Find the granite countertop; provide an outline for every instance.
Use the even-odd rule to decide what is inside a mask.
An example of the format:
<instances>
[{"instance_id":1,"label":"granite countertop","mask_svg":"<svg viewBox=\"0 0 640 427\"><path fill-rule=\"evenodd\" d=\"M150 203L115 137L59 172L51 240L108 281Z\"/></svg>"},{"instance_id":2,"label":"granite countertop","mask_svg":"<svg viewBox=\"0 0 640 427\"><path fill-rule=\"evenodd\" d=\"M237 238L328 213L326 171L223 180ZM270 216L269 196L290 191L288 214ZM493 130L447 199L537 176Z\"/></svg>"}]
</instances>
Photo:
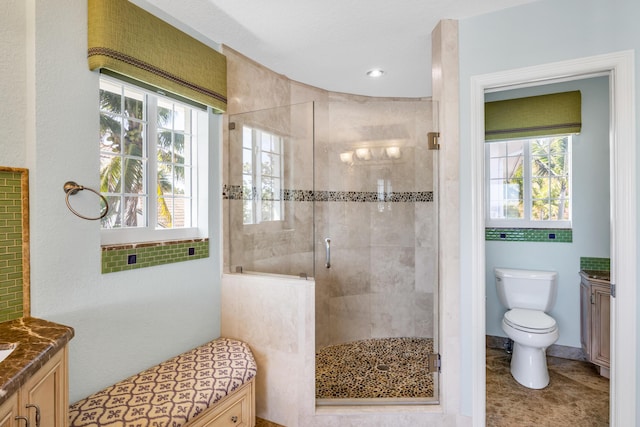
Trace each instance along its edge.
<instances>
[{"instance_id":1,"label":"granite countertop","mask_svg":"<svg viewBox=\"0 0 640 427\"><path fill-rule=\"evenodd\" d=\"M29 378L69 342L74 335L74 330L70 327L37 318L26 317L0 323L0 344L17 343L15 350L5 359L0 364L0 405L13 394Z\"/></svg>"},{"instance_id":2,"label":"granite countertop","mask_svg":"<svg viewBox=\"0 0 640 427\"><path fill-rule=\"evenodd\" d=\"M603 282L610 283L610 271L602 270L591 270L585 269L587 270L580 270L580 274L587 279L599 282Z\"/></svg>"}]
</instances>

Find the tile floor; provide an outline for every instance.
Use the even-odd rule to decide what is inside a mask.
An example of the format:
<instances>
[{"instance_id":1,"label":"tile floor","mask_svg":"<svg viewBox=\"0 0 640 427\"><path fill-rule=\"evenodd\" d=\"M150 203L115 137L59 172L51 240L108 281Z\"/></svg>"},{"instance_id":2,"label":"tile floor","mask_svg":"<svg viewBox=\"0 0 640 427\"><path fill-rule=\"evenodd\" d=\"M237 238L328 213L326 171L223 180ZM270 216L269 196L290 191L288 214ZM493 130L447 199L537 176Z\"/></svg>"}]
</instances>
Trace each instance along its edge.
<instances>
[{"instance_id":1,"label":"tile floor","mask_svg":"<svg viewBox=\"0 0 640 427\"><path fill-rule=\"evenodd\" d=\"M486 427L595 427L608 426L609 398L609 380L599 375L591 363L548 356L547 360L550 376L550 385L542 390L533 390L522 386L513 379L510 373L510 356L502 349L487 348L486 370L487 380ZM283 426L258 418L255 427L284 427Z\"/></svg>"},{"instance_id":2,"label":"tile floor","mask_svg":"<svg viewBox=\"0 0 640 427\"><path fill-rule=\"evenodd\" d=\"M407 398L432 398L434 393L433 375L429 373L428 356L433 353L433 338L418 338L398 337L369 339L328 346L320 349L316 355L316 399ZM425 373L420 376L415 373Z\"/></svg>"},{"instance_id":3,"label":"tile floor","mask_svg":"<svg viewBox=\"0 0 640 427\"><path fill-rule=\"evenodd\" d=\"M256 422L255 427L285 427L283 426L260 418L256 418Z\"/></svg>"},{"instance_id":4,"label":"tile floor","mask_svg":"<svg viewBox=\"0 0 640 427\"><path fill-rule=\"evenodd\" d=\"M599 375L593 365L589 363L547 356L547 360L550 376L550 383L547 388L540 390L533 390L522 386L513 379L510 373L510 356L501 349L487 348L487 360L486 364L487 380L486 427L521 427L536 426L563 427L578 426L585 427L608 426L609 398L609 380Z\"/></svg>"}]
</instances>

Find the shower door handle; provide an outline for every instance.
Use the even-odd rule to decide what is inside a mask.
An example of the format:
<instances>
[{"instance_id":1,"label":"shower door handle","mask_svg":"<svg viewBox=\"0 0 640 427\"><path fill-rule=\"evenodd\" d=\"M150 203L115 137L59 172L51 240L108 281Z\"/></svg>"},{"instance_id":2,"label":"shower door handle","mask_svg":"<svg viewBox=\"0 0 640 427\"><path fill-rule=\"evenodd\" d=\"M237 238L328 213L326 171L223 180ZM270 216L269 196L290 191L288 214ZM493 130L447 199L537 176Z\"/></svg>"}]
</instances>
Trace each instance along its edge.
<instances>
[{"instance_id":1,"label":"shower door handle","mask_svg":"<svg viewBox=\"0 0 640 427\"><path fill-rule=\"evenodd\" d=\"M326 268L330 268L331 266L330 246L331 240L330 238L326 238L324 239L326 251L326 261L325 266Z\"/></svg>"}]
</instances>

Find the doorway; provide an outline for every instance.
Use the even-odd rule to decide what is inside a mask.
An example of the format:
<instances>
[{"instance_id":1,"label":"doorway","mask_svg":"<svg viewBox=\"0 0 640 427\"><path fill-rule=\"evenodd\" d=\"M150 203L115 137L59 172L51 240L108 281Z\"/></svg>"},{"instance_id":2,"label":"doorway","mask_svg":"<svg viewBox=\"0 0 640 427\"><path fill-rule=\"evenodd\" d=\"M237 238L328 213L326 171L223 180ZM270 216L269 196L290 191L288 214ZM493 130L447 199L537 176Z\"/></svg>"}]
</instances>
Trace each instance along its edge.
<instances>
[{"instance_id":1,"label":"doorway","mask_svg":"<svg viewBox=\"0 0 640 427\"><path fill-rule=\"evenodd\" d=\"M581 265L610 259L609 144L609 85L610 75L606 74L516 89L504 88L486 93L484 101L526 100L530 97L580 95L582 127L578 133L562 136L532 137L510 142L488 140L485 144L487 152L487 176L494 176L502 163L497 158L508 148L510 165L508 172L517 197L529 195L534 203L524 202L515 213L524 215L526 206L531 208L532 227L539 224L544 228L513 228L509 224L489 223L485 241L487 366L486 383L486 424L491 425L513 425L524 420L554 423L560 417L574 417L574 424L588 424L607 425L609 417L609 380L597 374L595 366L583 360L580 312L581 308L580 277L578 273ZM555 272L557 285L553 306L546 312L558 323L559 337L546 351L550 384L542 393L533 393L511 380L510 357L506 351L507 339L502 327L502 319L506 309L499 300L495 282L494 268L509 268ZM531 167L532 174L555 177L549 179L555 186L545 186L546 178L535 179L527 193L517 183L522 171ZM503 194L502 181L494 179L493 193ZM506 212L495 200L493 212L496 217ZM552 202L545 204L539 203L548 190ZM571 221L559 226L554 218ZM543 141L553 141L547 151ZM542 405L549 411L541 412L536 410ZM565 217L561 216L560 208L564 208ZM560 179L569 171L571 176ZM532 148L524 153L528 144Z\"/></svg>"},{"instance_id":2,"label":"doorway","mask_svg":"<svg viewBox=\"0 0 640 427\"><path fill-rule=\"evenodd\" d=\"M485 424L486 403L485 398L485 358L486 312L485 301L486 287L484 225L484 97L486 91L509 87L536 85L563 80L572 80L590 75L605 73L611 75L610 98L610 138L611 250L611 281L616 284L616 297L611 300L611 353L610 424L615 426L624 421L635 420L636 388L635 381L623 381L623 377L636 378L636 224L636 169L633 76L633 52L628 51L472 77L471 82L471 149L473 189L472 194L471 243L472 247L471 268L472 308L473 398L473 415L474 425L481 426ZM626 327L618 328L622 323Z\"/></svg>"}]
</instances>

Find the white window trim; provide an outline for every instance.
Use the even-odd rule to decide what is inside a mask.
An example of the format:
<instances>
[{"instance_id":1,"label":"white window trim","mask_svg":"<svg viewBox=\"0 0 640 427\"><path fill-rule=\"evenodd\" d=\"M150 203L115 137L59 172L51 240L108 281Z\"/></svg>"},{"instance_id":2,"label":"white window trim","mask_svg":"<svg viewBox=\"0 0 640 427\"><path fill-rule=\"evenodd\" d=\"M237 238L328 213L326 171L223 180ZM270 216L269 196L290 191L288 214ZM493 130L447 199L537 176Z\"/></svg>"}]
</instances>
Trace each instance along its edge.
<instances>
[{"instance_id":1,"label":"white window trim","mask_svg":"<svg viewBox=\"0 0 640 427\"><path fill-rule=\"evenodd\" d=\"M197 204L196 212L197 226L180 228L164 229L159 229L149 224L152 218L147 217L147 224L143 227L135 227L112 229L101 229L101 246L181 240L200 239L208 238L208 201L206 197L208 193L209 147L212 135L209 131L209 123L213 118L213 112L209 106L205 112L192 106L186 105L194 110L198 116L197 142L194 149L192 165L196 171L193 181L192 196ZM150 142L157 131L156 115L148 113L147 128L148 137L147 142L147 179L145 186L148 197L147 212L156 212L156 202L155 191L151 190L148 179L152 176L156 176L157 169L156 160L156 146ZM100 79L106 79L118 84L122 84L134 87L147 95L158 97L156 93L109 76L101 75Z\"/></svg>"},{"instance_id":2,"label":"white window trim","mask_svg":"<svg viewBox=\"0 0 640 427\"><path fill-rule=\"evenodd\" d=\"M280 176L278 177L281 191L284 180L284 137L276 133L268 131L258 127L250 126L244 126L251 130L252 140L252 152L251 156L252 160L252 180L253 186L256 190L252 202L252 214L253 222L242 224L246 227L258 226L262 224L269 223L273 224L278 223L283 223L285 219L284 204L282 198L272 201L279 203L280 219L276 220L264 220L262 217L262 199L261 192L263 175L261 171L262 163L262 147L257 136L258 133L265 133L278 138L280 147L278 155L280 158ZM247 149L243 145L243 150Z\"/></svg>"},{"instance_id":3,"label":"white window trim","mask_svg":"<svg viewBox=\"0 0 640 427\"><path fill-rule=\"evenodd\" d=\"M493 219L490 215L490 203L485 200L485 226L488 228L530 228L545 229L549 228L558 229L572 229L572 219L566 220L531 220L531 169L530 165L531 159L530 151L528 141L531 139L527 139L527 144L524 153L523 163L530 166L525 167L523 179L526 185L524 185L524 196L525 218L519 219ZM569 197L571 209L570 212L572 218L573 212L573 180L572 159L573 135L561 135L569 137L568 159L570 163L569 190ZM484 178L485 194L488 200L490 193L490 182L488 170ZM488 169L490 163L490 155L485 145L484 159ZM554 136L546 136L543 138L549 138Z\"/></svg>"}]
</instances>

